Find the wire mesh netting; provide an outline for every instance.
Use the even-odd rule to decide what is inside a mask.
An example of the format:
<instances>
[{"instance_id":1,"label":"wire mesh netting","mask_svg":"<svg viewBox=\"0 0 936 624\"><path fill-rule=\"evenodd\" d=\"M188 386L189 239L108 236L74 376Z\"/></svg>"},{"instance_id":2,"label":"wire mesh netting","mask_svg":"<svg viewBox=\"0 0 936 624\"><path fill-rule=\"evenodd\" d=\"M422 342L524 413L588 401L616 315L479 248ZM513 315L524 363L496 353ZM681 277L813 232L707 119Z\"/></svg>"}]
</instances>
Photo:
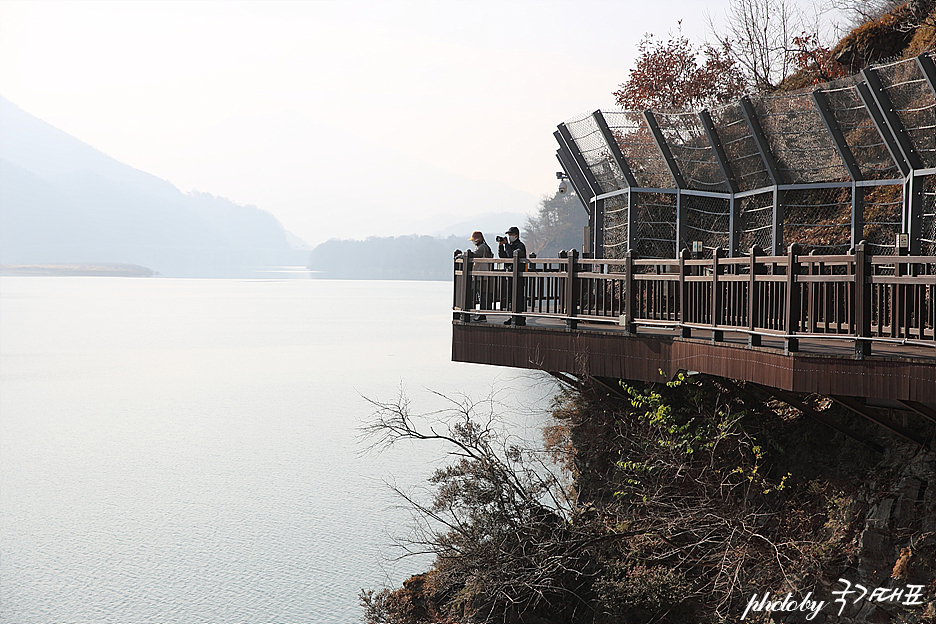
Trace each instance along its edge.
<instances>
[{"instance_id":1,"label":"wire mesh netting","mask_svg":"<svg viewBox=\"0 0 936 624\"><path fill-rule=\"evenodd\" d=\"M770 186L772 181L750 128L743 114L741 103L733 103L712 111L711 115L719 138L736 180L739 191L746 191Z\"/></svg>"},{"instance_id":2,"label":"wire mesh netting","mask_svg":"<svg viewBox=\"0 0 936 624\"><path fill-rule=\"evenodd\" d=\"M684 240L680 240L680 248L693 248L692 242L701 241L704 257L712 257L713 250L718 248L725 249L730 249L729 234L730 208L730 200L725 198L684 195L681 200L685 221L683 232Z\"/></svg>"},{"instance_id":3,"label":"wire mesh netting","mask_svg":"<svg viewBox=\"0 0 936 624\"><path fill-rule=\"evenodd\" d=\"M752 98L754 108L777 165L781 183L792 184L848 180L849 176L817 110L809 93L794 95Z\"/></svg>"},{"instance_id":4,"label":"wire mesh netting","mask_svg":"<svg viewBox=\"0 0 936 624\"><path fill-rule=\"evenodd\" d=\"M604 207L605 222L604 227L604 246L605 258L614 259L623 258L628 249L628 207L629 203L627 194L613 196L605 200Z\"/></svg>"},{"instance_id":5,"label":"wire mesh netting","mask_svg":"<svg viewBox=\"0 0 936 624\"><path fill-rule=\"evenodd\" d=\"M628 194L604 198L604 256L621 258L628 249L643 257L673 258L679 250L699 240L708 255L716 247L727 248L730 255L746 254L756 244L768 252L782 253L791 242L821 254L845 253L862 239L868 242L872 254L895 254L897 234L910 233L912 253L936 254L936 150L936 72L928 59L936 59L936 51L926 56L884 64L809 91L743 99L703 113L644 113L625 111L599 112L572 119L565 125L602 195L628 189L634 204L628 205ZM622 167L633 173L630 185ZM678 222L677 206L681 206L683 222ZM609 127L602 133L601 119Z\"/></svg>"},{"instance_id":6,"label":"wire mesh netting","mask_svg":"<svg viewBox=\"0 0 936 624\"><path fill-rule=\"evenodd\" d=\"M936 175L923 177L921 205L921 231L920 235L921 245L921 252L926 255L932 255L936 256Z\"/></svg>"},{"instance_id":7,"label":"wire mesh netting","mask_svg":"<svg viewBox=\"0 0 936 624\"><path fill-rule=\"evenodd\" d=\"M818 254L846 254L851 244L851 187L839 188L783 191L779 195L783 213L783 246L787 247L795 243L799 244L805 253L814 252Z\"/></svg>"},{"instance_id":8,"label":"wire mesh netting","mask_svg":"<svg viewBox=\"0 0 936 624\"><path fill-rule=\"evenodd\" d=\"M645 192L637 194L637 217L635 221L634 250L639 257L652 258L674 258L676 253L676 226L677 198L675 194Z\"/></svg>"},{"instance_id":9,"label":"wire mesh netting","mask_svg":"<svg viewBox=\"0 0 936 624\"><path fill-rule=\"evenodd\" d=\"M884 90L913 146L914 151L919 155L925 167L936 167L936 98L916 58L893 63L875 68L875 72L881 80Z\"/></svg>"},{"instance_id":10,"label":"wire mesh netting","mask_svg":"<svg viewBox=\"0 0 936 624\"><path fill-rule=\"evenodd\" d=\"M877 255L896 255L896 238L902 227L902 213L904 202L904 185L884 185L864 190L863 206L864 223L863 238L870 246L870 253Z\"/></svg>"},{"instance_id":11,"label":"wire mesh netting","mask_svg":"<svg viewBox=\"0 0 936 624\"><path fill-rule=\"evenodd\" d=\"M621 149L639 186L646 188L672 188L674 183L665 161L655 140L641 113L615 111L603 113L610 129Z\"/></svg>"},{"instance_id":12,"label":"wire mesh netting","mask_svg":"<svg viewBox=\"0 0 936 624\"><path fill-rule=\"evenodd\" d=\"M695 113L675 114L661 114L656 114L657 122L688 188L706 191L725 192L731 191L702 125L699 115Z\"/></svg>"},{"instance_id":13,"label":"wire mesh netting","mask_svg":"<svg viewBox=\"0 0 936 624\"><path fill-rule=\"evenodd\" d=\"M737 199L738 209L739 249L741 253L747 254L753 246L757 245L763 250L768 252L772 249L773 237L772 231L774 210L774 199L773 192L765 192Z\"/></svg>"},{"instance_id":14,"label":"wire mesh netting","mask_svg":"<svg viewBox=\"0 0 936 624\"><path fill-rule=\"evenodd\" d=\"M856 84L821 90L829 103L833 118L841 130L847 146L852 154L863 179L869 180L892 179L899 177L900 172L861 98Z\"/></svg>"},{"instance_id":15,"label":"wire mesh netting","mask_svg":"<svg viewBox=\"0 0 936 624\"><path fill-rule=\"evenodd\" d=\"M565 123L579 151L599 186L602 193L612 192L627 186L624 176L614 160L610 150L592 114L586 114Z\"/></svg>"}]
</instances>

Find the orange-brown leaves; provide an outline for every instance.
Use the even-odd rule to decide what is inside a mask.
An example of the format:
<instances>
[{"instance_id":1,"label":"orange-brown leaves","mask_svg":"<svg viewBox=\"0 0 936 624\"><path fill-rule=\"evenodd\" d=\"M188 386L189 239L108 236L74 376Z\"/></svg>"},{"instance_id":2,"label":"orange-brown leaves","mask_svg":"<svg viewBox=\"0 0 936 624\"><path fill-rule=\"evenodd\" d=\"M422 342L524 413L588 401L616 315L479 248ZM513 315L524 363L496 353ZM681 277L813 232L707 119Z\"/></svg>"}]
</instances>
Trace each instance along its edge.
<instances>
[{"instance_id":1,"label":"orange-brown leaves","mask_svg":"<svg viewBox=\"0 0 936 624\"><path fill-rule=\"evenodd\" d=\"M727 102L737 97L747 86L740 71L725 49L706 45L702 50L704 64L699 63L699 53L685 37L680 35L665 42L653 39L652 35L646 35L638 48L640 53L627 81L614 94L618 103L626 110L638 111L648 109L661 112L683 112Z\"/></svg>"}]
</instances>

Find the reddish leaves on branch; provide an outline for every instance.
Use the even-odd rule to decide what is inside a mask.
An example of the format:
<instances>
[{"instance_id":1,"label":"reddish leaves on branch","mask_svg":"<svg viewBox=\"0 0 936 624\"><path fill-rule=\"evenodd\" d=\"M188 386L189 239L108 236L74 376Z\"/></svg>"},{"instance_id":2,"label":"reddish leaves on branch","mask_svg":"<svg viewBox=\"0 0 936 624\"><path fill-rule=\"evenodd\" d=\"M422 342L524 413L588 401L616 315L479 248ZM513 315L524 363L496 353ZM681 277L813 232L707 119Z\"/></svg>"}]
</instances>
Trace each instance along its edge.
<instances>
[{"instance_id":1,"label":"reddish leaves on branch","mask_svg":"<svg viewBox=\"0 0 936 624\"><path fill-rule=\"evenodd\" d=\"M797 74L812 78L812 84L817 84L847 75L847 69L836 60L828 48L820 45L817 36L805 33L791 39L795 47L790 53Z\"/></svg>"},{"instance_id":2,"label":"reddish leaves on branch","mask_svg":"<svg viewBox=\"0 0 936 624\"><path fill-rule=\"evenodd\" d=\"M639 55L627 81L614 93L617 103L626 110L639 111L647 109L666 113L687 112L737 99L747 86L743 76L726 49L705 45L702 50L705 62L701 65L698 59L699 53L683 35L664 41L654 40L653 35L646 35L639 45Z\"/></svg>"}]
</instances>

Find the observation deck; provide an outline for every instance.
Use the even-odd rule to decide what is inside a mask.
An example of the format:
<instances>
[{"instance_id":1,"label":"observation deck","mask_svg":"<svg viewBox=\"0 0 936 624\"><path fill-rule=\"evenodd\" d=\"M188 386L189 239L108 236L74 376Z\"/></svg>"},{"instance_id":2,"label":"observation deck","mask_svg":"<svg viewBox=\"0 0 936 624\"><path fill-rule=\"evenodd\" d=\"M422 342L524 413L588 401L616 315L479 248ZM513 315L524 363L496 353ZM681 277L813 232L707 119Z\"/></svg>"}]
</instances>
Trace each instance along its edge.
<instances>
[{"instance_id":1,"label":"observation deck","mask_svg":"<svg viewBox=\"0 0 936 624\"><path fill-rule=\"evenodd\" d=\"M623 258L619 260L580 259L575 251L562 258L502 261L474 258L470 251L454 259L453 360L546 371L554 374L645 381L668 381L681 372L696 372L753 383L802 410L807 410L798 395L818 393L836 401L900 435L924 445L908 428L874 411L868 404L898 406L936 423L936 258L929 256L870 256L862 244L851 255L802 255L795 244L785 256L760 255L756 247L747 257L727 258L717 251L711 259L693 259L687 251L677 260Z\"/></svg>"},{"instance_id":2,"label":"observation deck","mask_svg":"<svg viewBox=\"0 0 936 624\"><path fill-rule=\"evenodd\" d=\"M749 96L716 109L687 113L598 111L559 124L557 159L590 218L582 255L573 250L556 258L477 259L468 252L454 259L453 360L543 370L552 374L664 382L684 370L752 383L842 432L846 429L805 405L801 395L818 393L922 446L925 442L885 412L896 407L936 423L936 52L919 57L867 68L859 74L805 91L775 96Z\"/></svg>"}]
</instances>

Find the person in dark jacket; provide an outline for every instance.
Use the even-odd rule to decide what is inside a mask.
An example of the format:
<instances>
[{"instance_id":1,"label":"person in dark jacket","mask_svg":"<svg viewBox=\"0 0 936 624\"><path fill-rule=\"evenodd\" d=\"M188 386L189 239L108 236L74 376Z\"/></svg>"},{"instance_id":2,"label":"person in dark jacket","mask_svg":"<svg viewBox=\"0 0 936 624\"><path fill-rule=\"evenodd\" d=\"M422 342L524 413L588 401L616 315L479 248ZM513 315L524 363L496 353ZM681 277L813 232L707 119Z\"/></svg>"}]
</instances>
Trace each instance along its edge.
<instances>
[{"instance_id":1,"label":"person in dark jacket","mask_svg":"<svg viewBox=\"0 0 936 624\"><path fill-rule=\"evenodd\" d=\"M527 253L525 245L519 238L520 231L516 226L512 226L505 232L506 237L497 236L498 246L498 258L513 258L515 252L519 251L519 258L527 258ZM507 287L504 292L504 298L511 292L512 278L508 278L507 283ZM512 264L505 264L505 269L510 272L513 268ZM502 299L502 309L508 308L506 299ZM521 289L520 298L523 299L523 292L522 294L523 283L521 278L519 285ZM522 317L517 317L517 324L525 324ZM512 319L509 318L504 324L511 324ZM522 260L520 263L522 269Z\"/></svg>"},{"instance_id":2,"label":"person in dark jacket","mask_svg":"<svg viewBox=\"0 0 936 624\"><path fill-rule=\"evenodd\" d=\"M497 237L498 243L498 257L503 258L512 258L515 251L520 250L520 257L526 258L527 254L525 245L519 238L519 229L515 226L508 229L505 233L507 237Z\"/></svg>"},{"instance_id":3,"label":"person in dark jacket","mask_svg":"<svg viewBox=\"0 0 936 624\"><path fill-rule=\"evenodd\" d=\"M474 231L469 240L475 245L474 256L480 258L494 258L493 252L485 241L482 232L478 231ZM482 310L492 308L490 288L487 282L482 278L476 285L475 300L480 306ZM488 271L493 269L492 264L480 264L479 269ZM486 316L481 314L471 320L478 322L486 322Z\"/></svg>"}]
</instances>

